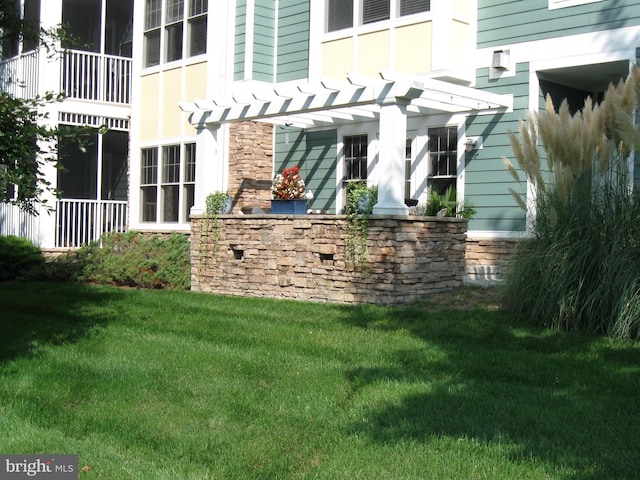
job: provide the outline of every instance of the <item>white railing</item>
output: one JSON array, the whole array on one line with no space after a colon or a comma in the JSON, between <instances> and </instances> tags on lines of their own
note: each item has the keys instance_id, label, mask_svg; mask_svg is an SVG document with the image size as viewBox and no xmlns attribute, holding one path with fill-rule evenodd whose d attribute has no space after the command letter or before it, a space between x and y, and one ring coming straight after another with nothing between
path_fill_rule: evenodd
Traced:
<instances>
[{"instance_id":1,"label":"white railing","mask_svg":"<svg viewBox=\"0 0 640 480\"><path fill-rule=\"evenodd\" d=\"M127 221L127 201L85 200L62 199L57 201L56 218L56 231L55 246L59 248L75 248L99 240L104 233L126 231Z\"/></svg>"},{"instance_id":2,"label":"white railing","mask_svg":"<svg viewBox=\"0 0 640 480\"><path fill-rule=\"evenodd\" d=\"M63 56L61 78L61 91L68 97L72 98L122 104L130 104L131 59L120 57L73 50L68 50Z\"/></svg>"},{"instance_id":3,"label":"white railing","mask_svg":"<svg viewBox=\"0 0 640 480\"><path fill-rule=\"evenodd\" d=\"M24 99L33 98L38 94L38 55L36 51L32 51L4 61L0 62L0 89L10 94L15 97Z\"/></svg>"},{"instance_id":4,"label":"white railing","mask_svg":"<svg viewBox=\"0 0 640 480\"><path fill-rule=\"evenodd\" d=\"M39 231L40 224L39 220L39 216L27 213L16 205L8 203L0 203L0 236L14 236L28 239L36 245L39 245L40 238Z\"/></svg>"}]
</instances>

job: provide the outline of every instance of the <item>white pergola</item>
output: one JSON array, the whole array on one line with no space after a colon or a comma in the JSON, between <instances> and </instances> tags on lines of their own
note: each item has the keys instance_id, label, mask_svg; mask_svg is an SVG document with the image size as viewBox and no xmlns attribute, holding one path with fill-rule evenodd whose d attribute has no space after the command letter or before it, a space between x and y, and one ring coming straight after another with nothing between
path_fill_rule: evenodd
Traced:
<instances>
[{"instance_id":1,"label":"white pergola","mask_svg":"<svg viewBox=\"0 0 640 480\"><path fill-rule=\"evenodd\" d=\"M278 85L255 82L238 82L233 86L238 89L229 96L180 104L181 110L191 113L190 121L198 130L197 156L207 155L196 161L197 178L215 178L215 174L226 162L221 156L219 129L222 124L244 121L255 121L309 129L350 123L379 121L379 178L387 179L378 185L378 202L374 208L374 214L407 215L409 210L404 203L404 167L408 116L456 113L502 112L513 109L513 95L500 95L435 79L381 71L379 79L349 75L348 81L322 80L316 83L303 82ZM203 203L205 194L196 182L196 212Z\"/></svg>"}]
</instances>

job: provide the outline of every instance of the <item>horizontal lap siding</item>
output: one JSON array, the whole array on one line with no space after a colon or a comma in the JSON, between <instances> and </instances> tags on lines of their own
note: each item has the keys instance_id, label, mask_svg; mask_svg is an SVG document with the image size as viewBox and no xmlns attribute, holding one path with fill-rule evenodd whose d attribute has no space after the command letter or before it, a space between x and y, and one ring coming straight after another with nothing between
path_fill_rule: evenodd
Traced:
<instances>
[{"instance_id":1,"label":"horizontal lap siding","mask_svg":"<svg viewBox=\"0 0 640 480\"><path fill-rule=\"evenodd\" d=\"M245 55L246 33L246 0L237 0L235 28L234 69L234 80L242 80L245 75Z\"/></svg>"},{"instance_id":2,"label":"horizontal lap siding","mask_svg":"<svg viewBox=\"0 0 640 480\"><path fill-rule=\"evenodd\" d=\"M309 56L309 25L310 19L309 0L281 0L279 5L278 28L278 44L277 77L278 82L308 78Z\"/></svg>"},{"instance_id":3,"label":"horizontal lap siding","mask_svg":"<svg viewBox=\"0 0 640 480\"><path fill-rule=\"evenodd\" d=\"M478 0L478 47L481 48L546 39L626 27L640 24L640 7L637 0L611 0L552 10L548 10L548 0Z\"/></svg>"},{"instance_id":4,"label":"horizontal lap siding","mask_svg":"<svg viewBox=\"0 0 640 480\"><path fill-rule=\"evenodd\" d=\"M487 69L478 70L478 88L501 94L510 93L514 95L514 112L494 115L482 115L470 116L467 121L467 136L474 137L483 136L483 148L467 154L465 170L465 197L477 208L477 215L469 222L469 230L512 231L523 231L526 223L525 212L519 207L509 192L509 187L523 192L527 184L516 185L506 168L502 159L507 156L517 168L509 142L508 131L518 132L519 121L525 117L525 111L528 105L528 85L529 65L518 63L516 76L489 82Z\"/></svg>"},{"instance_id":5,"label":"horizontal lap siding","mask_svg":"<svg viewBox=\"0 0 640 480\"><path fill-rule=\"evenodd\" d=\"M275 24L275 2L272 0L256 0L255 8L254 27L254 38L253 47L254 51L253 60L253 79L269 82L273 82L274 72Z\"/></svg>"},{"instance_id":6,"label":"horizontal lap siding","mask_svg":"<svg viewBox=\"0 0 640 480\"><path fill-rule=\"evenodd\" d=\"M280 172L285 168L289 168L297 165L301 168L301 173L309 189L314 193L314 199L309 203L309 208L326 211L331 213L335 213L336 166L337 150L337 130L326 130L315 132L307 132L299 129L283 127L276 127L275 142L275 172ZM286 145L287 139L286 133L288 132L288 146Z\"/></svg>"}]
</instances>

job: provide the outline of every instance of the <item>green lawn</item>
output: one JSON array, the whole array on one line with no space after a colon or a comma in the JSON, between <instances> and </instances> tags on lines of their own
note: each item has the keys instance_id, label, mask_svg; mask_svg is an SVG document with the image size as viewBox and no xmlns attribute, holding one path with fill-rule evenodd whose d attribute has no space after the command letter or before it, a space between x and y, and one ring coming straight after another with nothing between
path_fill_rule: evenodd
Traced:
<instances>
[{"instance_id":1,"label":"green lawn","mask_svg":"<svg viewBox=\"0 0 640 480\"><path fill-rule=\"evenodd\" d=\"M579 334L545 331L519 323L481 302L469 309L438 309L436 303L410 307L352 307L260 299L228 298L188 292L137 290L75 285L0 283L0 453L67 453L80 455L80 478L121 479L554 479L637 479L640 473L640 345ZM484 296L484 292L464 291L449 306L465 303L462 295Z\"/></svg>"}]
</instances>

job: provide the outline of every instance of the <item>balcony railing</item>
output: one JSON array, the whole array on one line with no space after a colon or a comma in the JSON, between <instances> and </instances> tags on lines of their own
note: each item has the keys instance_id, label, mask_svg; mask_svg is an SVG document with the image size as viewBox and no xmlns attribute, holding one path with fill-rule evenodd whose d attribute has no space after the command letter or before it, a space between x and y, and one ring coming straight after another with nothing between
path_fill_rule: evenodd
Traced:
<instances>
[{"instance_id":1,"label":"balcony railing","mask_svg":"<svg viewBox=\"0 0 640 480\"><path fill-rule=\"evenodd\" d=\"M38 93L38 54L35 50L4 61L0 62L0 90L8 93L17 98L34 98Z\"/></svg>"},{"instance_id":2,"label":"balcony railing","mask_svg":"<svg viewBox=\"0 0 640 480\"><path fill-rule=\"evenodd\" d=\"M8 203L0 203L0 236L14 236L27 239L36 245L40 245L40 239L39 230L40 224L39 220L40 216L27 213L16 205Z\"/></svg>"},{"instance_id":3,"label":"balcony railing","mask_svg":"<svg viewBox=\"0 0 640 480\"><path fill-rule=\"evenodd\" d=\"M73 248L82 246L98 240L105 233L126 231L127 223L127 201L85 200L62 199L57 201L56 218L56 231L55 246L59 248Z\"/></svg>"},{"instance_id":4,"label":"balcony railing","mask_svg":"<svg viewBox=\"0 0 640 480\"><path fill-rule=\"evenodd\" d=\"M131 60L128 58L71 50L64 54L62 63L61 90L67 97L86 100L123 104L130 104Z\"/></svg>"}]
</instances>

